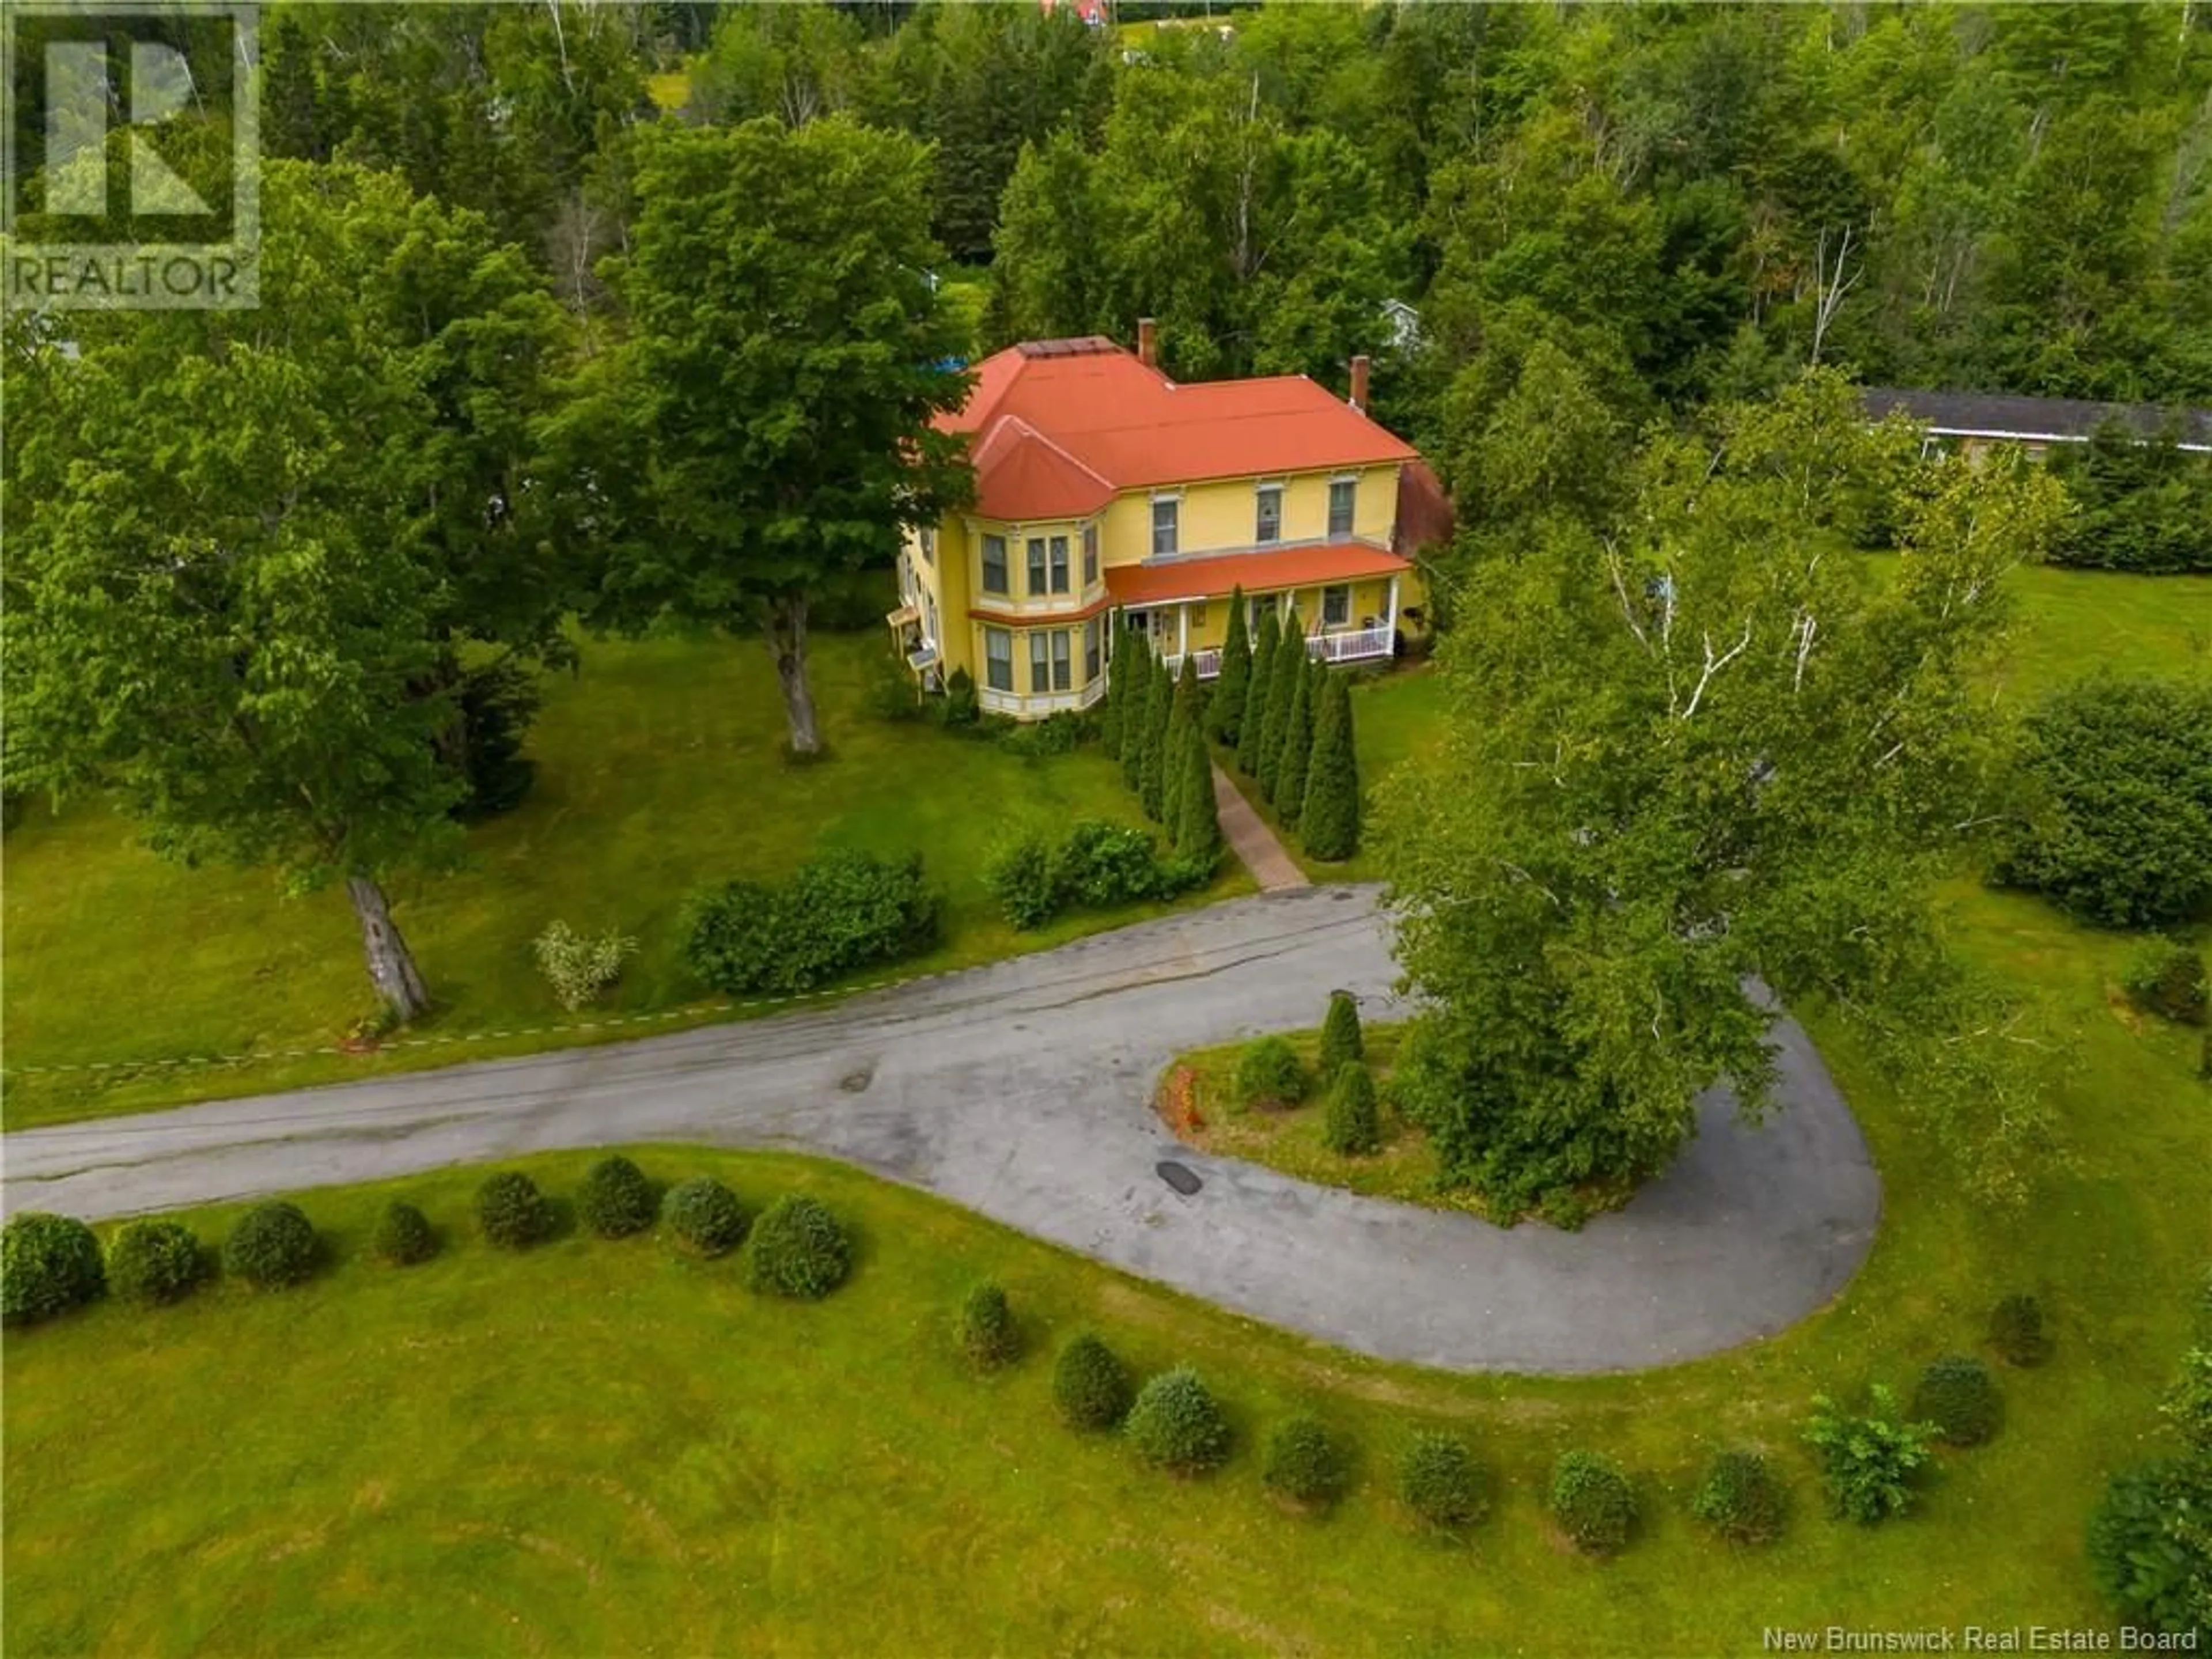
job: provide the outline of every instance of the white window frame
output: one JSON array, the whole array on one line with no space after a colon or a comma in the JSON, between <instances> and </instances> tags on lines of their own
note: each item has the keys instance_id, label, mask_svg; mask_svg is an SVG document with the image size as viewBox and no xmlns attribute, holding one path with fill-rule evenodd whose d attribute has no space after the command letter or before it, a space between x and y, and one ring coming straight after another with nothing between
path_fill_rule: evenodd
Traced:
<instances>
[{"instance_id":1,"label":"white window frame","mask_svg":"<svg viewBox=\"0 0 2212 1659\"><path fill-rule=\"evenodd\" d=\"M1049 638L1052 690L1055 692L1065 692L1073 690L1073 641L1070 630L1064 629L1051 629Z\"/></svg>"},{"instance_id":2,"label":"white window frame","mask_svg":"<svg viewBox=\"0 0 2212 1659\"><path fill-rule=\"evenodd\" d=\"M988 689L1010 694L1013 691L1014 662L1012 630L988 626L984 629L984 653L986 665L986 685ZM1000 684L995 676L995 671L1002 663L1006 672L1006 684ZM994 655L994 643L1004 644L1004 655Z\"/></svg>"},{"instance_id":3,"label":"white window frame","mask_svg":"<svg viewBox=\"0 0 2212 1659\"><path fill-rule=\"evenodd\" d=\"M924 562L933 566L936 538L936 532L934 526L924 526L919 530L918 543Z\"/></svg>"},{"instance_id":4,"label":"white window frame","mask_svg":"<svg viewBox=\"0 0 2212 1659\"><path fill-rule=\"evenodd\" d=\"M1096 520L1085 525L1082 529L1084 584L1086 590L1097 583L1100 573L1100 528Z\"/></svg>"},{"instance_id":5,"label":"white window frame","mask_svg":"<svg viewBox=\"0 0 2212 1659\"><path fill-rule=\"evenodd\" d=\"M1346 539L1354 534L1357 520L1358 478L1356 475L1332 477L1328 483L1328 535L1330 540ZM1347 491L1345 526L1339 531L1336 521L1336 498L1339 489Z\"/></svg>"},{"instance_id":6,"label":"white window frame","mask_svg":"<svg viewBox=\"0 0 2212 1659\"><path fill-rule=\"evenodd\" d=\"M1352 611L1352 586L1348 583L1323 586L1322 592L1322 620L1324 627L1343 627L1349 625Z\"/></svg>"},{"instance_id":7,"label":"white window frame","mask_svg":"<svg viewBox=\"0 0 2212 1659\"><path fill-rule=\"evenodd\" d=\"M1048 549L1048 567L1051 593L1057 596L1068 594L1070 576L1069 539L1065 534L1049 537Z\"/></svg>"},{"instance_id":8,"label":"white window frame","mask_svg":"<svg viewBox=\"0 0 2212 1659\"><path fill-rule=\"evenodd\" d=\"M1084 623L1085 684L1089 685L1099 678L1101 668L1101 630L1099 620L1094 617Z\"/></svg>"},{"instance_id":9,"label":"white window frame","mask_svg":"<svg viewBox=\"0 0 2212 1659\"><path fill-rule=\"evenodd\" d=\"M980 540L981 592L1002 597L1011 597L1011 568L1008 563L1007 538L1002 534L985 532ZM994 544L997 545L999 580L995 586L992 580L992 550Z\"/></svg>"},{"instance_id":10,"label":"white window frame","mask_svg":"<svg viewBox=\"0 0 2212 1659\"><path fill-rule=\"evenodd\" d=\"M1172 556L1180 551L1180 496L1175 495L1154 495L1152 499L1152 557ZM1168 508L1169 516L1165 529L1167 545L1162 546L1161 508Z\"/></svg>"},{"instance_id":11,"label":"white window frame","mask_svg":"<svg viewBox=\"0 0 2212 1659\"><path fill-rule=\"evenodd\" d=\"M1272 544L1283 539L1283 510L1285 495L1285 486L1279 483L1262 483L1255 488L1255 545Z\"/></svg>"},{"instance_id":12,"label":"white window frame","mask_svg":"<svg viewBox=\"0 0 2212 1659\"><path fill-rule=\"evenodd\" d=\"M1031 598L1043 597L1048 592L1047 538L1041 536L1025 537L1025 592Z\"/></svg>"}]
</instances>

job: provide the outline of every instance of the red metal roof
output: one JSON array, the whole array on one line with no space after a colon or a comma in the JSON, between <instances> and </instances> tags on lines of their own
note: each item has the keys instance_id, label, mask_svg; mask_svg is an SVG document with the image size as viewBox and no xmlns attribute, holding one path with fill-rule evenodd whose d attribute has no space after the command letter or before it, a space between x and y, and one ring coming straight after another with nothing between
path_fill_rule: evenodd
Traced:
<instances>
[{"instance_id":1,"label":"red metal roof","mask_svg":"<svg viewBox=\"0 0 2212 1659\"><path fill-rule=\"evenodd\" d=\"M1225 595L1240 586L1249 593L1344 582L1396 574L1412 569L1410 561L1368 542L1354 541L1263 551L1254 550L1208 557L1110 567L1104 572L1106 585L1116 605L1139 606Z\"/></svg>"},{"instance_id":2,"label":"red metal roof","mask_svg":"<svg viewBox=\"0 0 2212 1659\"><path fill-rule=\"evenodd\" d=\"M956 415L939 417L940 429L975 434L979 511L988 517L1013 520L1088 514L1119 489L1415 460L1414 449L1305 376L1280 376L1180 386L1103 336L1016 345L982 362L967 404Z\"/></svg>"}]
</instances>

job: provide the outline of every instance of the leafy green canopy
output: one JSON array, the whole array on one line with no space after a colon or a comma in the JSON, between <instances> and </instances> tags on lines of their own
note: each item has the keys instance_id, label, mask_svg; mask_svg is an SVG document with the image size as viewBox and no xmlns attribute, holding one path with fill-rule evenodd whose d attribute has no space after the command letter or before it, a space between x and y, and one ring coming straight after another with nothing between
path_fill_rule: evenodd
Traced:
<instances>
[{"instance_id":1,"label":"leafy green canopy","mask_svg":"<svg viewBox=\"0 0 2212 1659\"><path fill-rule=\"evenodd\" d=\"M2057 485L2034 472L1951 462L1914 466L1909 433L1863 426L1848 386L1815 374L1772 404L1725 407L1698 431L1655 439L1643 457L1634 512L1611 534L1560 526L1518 557L1486 560L1469 574L1462 620L1439 653L1448 704L1433 763L1398 774L1388 795L1401 962L1431 1008L1414 1024L1400 1067L1401 1105L1436 1137L1449 1170L1508 1212L1583 1188L1615 1189L1662 1168L1691 1131L1698 1092L1726 1079L1751 1115L1771 1104L1770 998L1828 997L1854 1011L1889 1060L1915 1069L1914 1097L1978 1193L2016 1196L2045 1128L2021 1043L1948 1040L1966 1026L2014 1035L2013 1018L1950 968L1929 918L1928 889L1980 817L1993 744L1973 673L2002 624L2003 573L2044 545L2059 512ZM1887 585L1847 550L1869 513L1894 513L1904 547L1901 573Z\"/></svg>"},{"instance_id":2,"label":"leafy green canopy","mask_svg":"<svg viewBox=\"0 0 2212 1659\"><path fill-rule=\"evenodd\" d=\"M945 366L959 351L957 328L928 274L939 256L928 234L928 152L905 137L831 118L792 131L765 118L732 130L659 127L640 132L634 161L637 210L627 255L610 270L633 332L583 376L567 436L604 509L609 548L593 613L601 624L636 630L665 616L726 629L761 628L778 663L795 751L819 749L805 671L808 608L855 571L892 562L904 528L932 523L971 490L963 439L930 423L963 403L969 381Z\"/></svg>"}]
</instances>

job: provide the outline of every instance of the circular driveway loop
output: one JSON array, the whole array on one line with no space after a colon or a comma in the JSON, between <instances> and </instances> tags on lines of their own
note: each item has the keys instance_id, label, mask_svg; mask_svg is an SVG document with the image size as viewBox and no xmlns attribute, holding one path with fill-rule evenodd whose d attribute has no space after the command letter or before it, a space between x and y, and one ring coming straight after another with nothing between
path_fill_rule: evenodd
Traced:
<instances>
[{"instance_id":1,"label":"circular driveway loop","mask_svg":"<svg viewBox=\"0 0 2212 1659\"><path fill-rule=\"evenodd\" d=\"M1708 1354L1781 1329L1834 1297L1866 1256L1880 1214L1880 1186L1856 1125L1802 1029L1779 1023L1780 1107L1761 1127L1741 1125L1723 1090L1700 1102L1699 1133L1674 1167L1625 1207L1571 1235L1536 1224L1503 1231L1467 1216L1358 1197L1180 1148L1147 1105L1153 1079L1177 1051L1317 1023L1331 988L1355 990L1370 1018L1388 1012L1395 970L1376 889L1336 885L1233 901L1012 960L795 1013L647 1039L6 1135L4 1205L95 1218L382 1177L556 1148L665 1139L818 1152L939 1194L1024 1231L1253 1317L1366 1354L1455 1370L1585 1372L1640 1368ZM1170 1158L1202 1176L1201 1191L1180 1197L1154 1170Z\"/></svg>"}]
</instances>

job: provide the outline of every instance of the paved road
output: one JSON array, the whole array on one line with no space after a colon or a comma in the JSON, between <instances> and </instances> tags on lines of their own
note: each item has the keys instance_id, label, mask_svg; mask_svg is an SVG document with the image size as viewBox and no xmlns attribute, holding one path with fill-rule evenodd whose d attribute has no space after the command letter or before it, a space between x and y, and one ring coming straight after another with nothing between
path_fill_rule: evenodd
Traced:
<instances>
[{"instance_id":1,"label":"paved road","mask_svg":"<svg viewBox=\"0 0 2212 1659\"><path fill-rule=\"evenodd\" d=\"M1387 1011L1393 969L1373 890L1328 886L1248 898L1095 937L1042 954L874 994L820 1010L607 1046L9 1134L3 1142L5 1208L45 1207L93 1218L386 1176L550 1148L665 1139L811 1149L939 1194L1024 1231L1272 1323L1373 1355L1453 1369L1580 1372L1643 1367L1715 1352L1783 1328L1833 1297L1864 1259L1879 1216L1880 1188L1857 1128L1802 1030L1780 1027L1783 1110L1759 1129L1740 1127L1723 1095L1703 1102L1699 1134L1678 1165L1624 1209L1571 1236L1537 1225L1501 1231L1464 1216L1366 1200L1183 1152L1146 1103L1158 1072L1181 1048L1316 1023L1333 987L1359 993L1370 1017ZM1179 1156L1205 1178L1194 1197L1176 1195L1154 1170Z\"/></svg>"}]
</instances>

